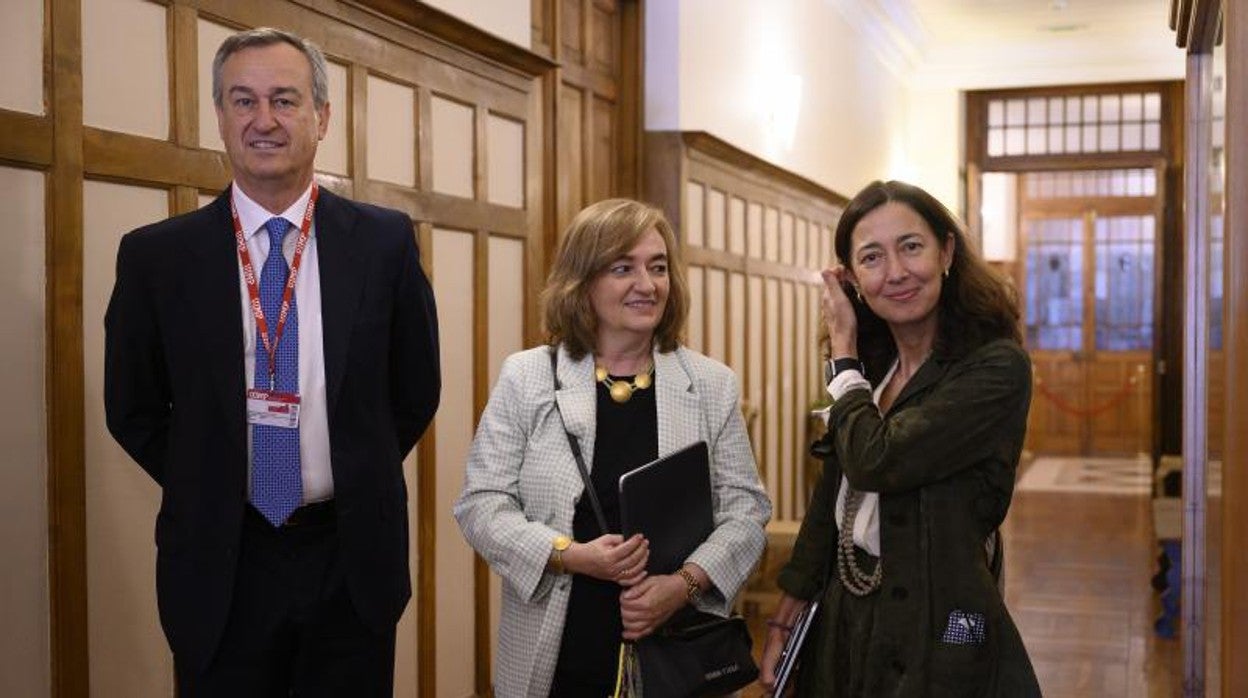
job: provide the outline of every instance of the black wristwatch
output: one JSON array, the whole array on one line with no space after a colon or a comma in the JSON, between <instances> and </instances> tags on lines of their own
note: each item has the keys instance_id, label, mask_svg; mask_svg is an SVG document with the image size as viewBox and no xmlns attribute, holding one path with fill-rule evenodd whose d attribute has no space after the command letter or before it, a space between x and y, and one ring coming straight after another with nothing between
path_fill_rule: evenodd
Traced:
<instances>
[{"instance_id":1,"label":"black wristwatch","mask_svg":"<svg viewBox=\"0 0 1248 698\"><path fill-rule=\"evenodd\" d=\"M834 377L845 371L852 370L859 371L865 378L865 368L861 361L857 358L847 357L832 359L825 359L824 371L825 381L825 385L830 384Z\"/></svg>"}]
</instances>

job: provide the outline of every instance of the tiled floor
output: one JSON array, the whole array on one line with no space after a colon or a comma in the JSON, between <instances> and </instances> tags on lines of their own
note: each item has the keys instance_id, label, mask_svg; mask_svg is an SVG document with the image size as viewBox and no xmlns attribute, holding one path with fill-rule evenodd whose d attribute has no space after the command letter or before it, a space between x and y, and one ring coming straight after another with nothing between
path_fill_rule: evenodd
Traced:
<instances>
[{"instance_id":1,"label":"tiled floor","mask_svg":"<svg viewBox=\"0 0 1248 698\"><path fill-rule=\"evenodd\" d=\"M1084 458L1040 457L1035 459L1017 484L1017 492L1059 492L1096 494L1151 495L1152 471L1150 460L1145 456L1134 458Z\"/></svg>"}]
</instances>

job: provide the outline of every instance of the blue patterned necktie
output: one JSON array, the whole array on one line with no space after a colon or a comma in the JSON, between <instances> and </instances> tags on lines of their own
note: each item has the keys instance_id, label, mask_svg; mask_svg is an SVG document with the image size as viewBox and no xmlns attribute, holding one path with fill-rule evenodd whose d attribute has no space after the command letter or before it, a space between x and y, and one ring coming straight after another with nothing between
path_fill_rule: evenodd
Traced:
<instances>
[{"instance_id":1,"label":"blue patterned necktie","mask_svg":"<svg viewBox=\"0 0 1248 698\"><path fill-rule=\"evenodd\" d=\"M299 445L299 429L253 424L253 459L251 481L251 501L270 523L279 527L301 502L302 490ZM270 240L269 252L260 274L259 289L261 304L268 327L271 345L274 341L282 297L289 273L289 268L283 253L282 241L290 225L284 218L274 217L265 224ZM298 317L293 293L289 314L275 353L276 373L272 389L281 393L298 394ZM255 387L269 390L269 357L257 327L255 350Z\"/></svg>"}]
</instances>

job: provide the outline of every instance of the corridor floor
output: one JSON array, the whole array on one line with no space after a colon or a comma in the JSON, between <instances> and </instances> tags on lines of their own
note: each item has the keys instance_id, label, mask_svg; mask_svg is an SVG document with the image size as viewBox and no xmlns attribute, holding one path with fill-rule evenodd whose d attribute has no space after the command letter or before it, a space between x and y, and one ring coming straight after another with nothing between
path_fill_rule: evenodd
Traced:
<instances>
[{"instance_id":1,"label":"corridor floor","mask_svg":"<svg viewBox=\"0 0 1248 698\"><path fill-rule=\"evenodd\" d=\"M1152 628L1161 606L1149 581L1156 570L1158 550L1152 534L1150 495L1019 490L1004 528L1006 544L1006 599L1035 666L1044 695L1056 698L1140 698L1167 697L1180 695L1181 649L1179 641L1156 638Z\"/></svg>"}]
</instances>

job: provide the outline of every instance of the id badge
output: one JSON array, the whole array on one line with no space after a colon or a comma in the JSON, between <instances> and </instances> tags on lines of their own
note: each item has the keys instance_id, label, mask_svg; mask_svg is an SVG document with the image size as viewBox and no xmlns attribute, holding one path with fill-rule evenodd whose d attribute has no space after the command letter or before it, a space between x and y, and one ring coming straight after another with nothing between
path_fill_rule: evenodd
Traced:
<instances>
[{"instance_id":1,"label":"id badge","mask_svg":"<svg viewBox=\"0 0 1248 698\"><path fill-rule=\"evenodd\" d=\"M286 428L298 428L299 422L300 397L296 394L256 389L251 389L246 392L247 412L247 421L249 425L259 425Z\"/></svg>"}]
</instances>

